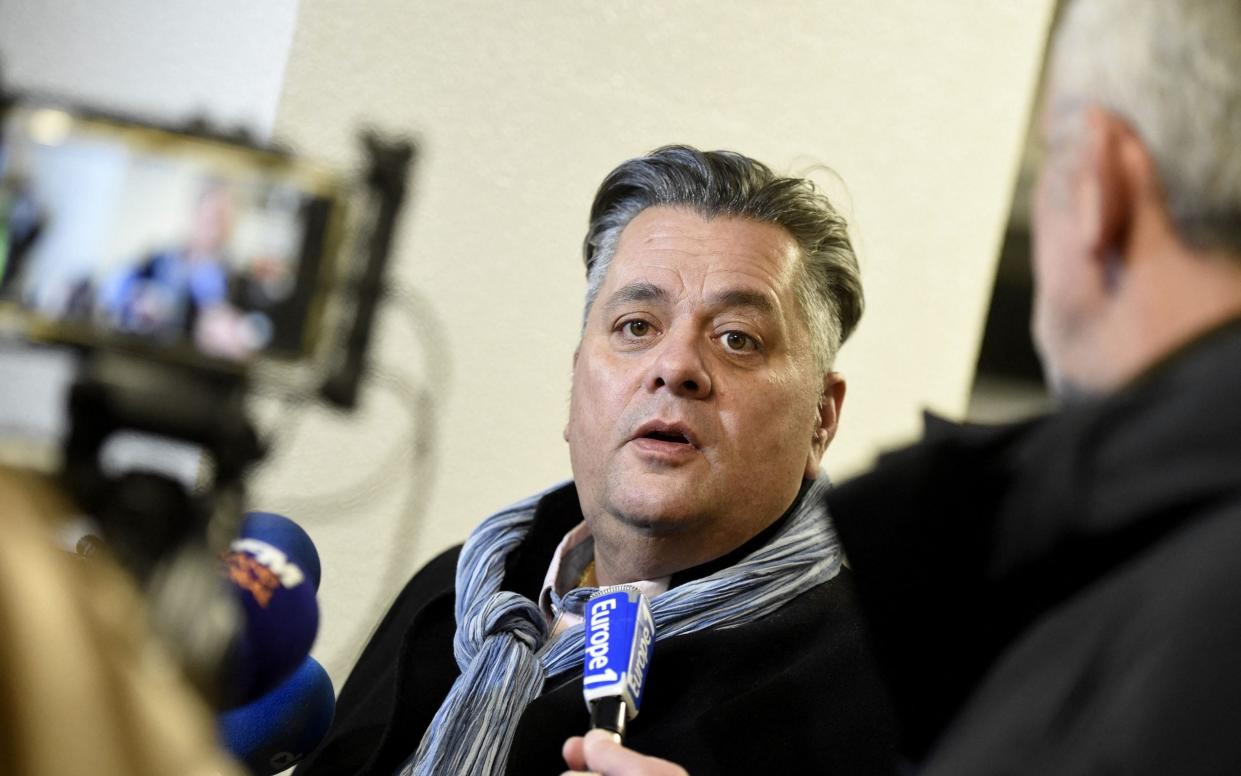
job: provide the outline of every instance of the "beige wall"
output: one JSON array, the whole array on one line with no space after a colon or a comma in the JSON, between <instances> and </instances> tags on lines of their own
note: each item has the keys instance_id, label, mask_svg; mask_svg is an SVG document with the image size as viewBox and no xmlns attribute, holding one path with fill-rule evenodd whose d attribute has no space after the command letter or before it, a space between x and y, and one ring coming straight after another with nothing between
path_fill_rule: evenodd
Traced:
<instances>
[{"instance_id":1,"label":"beige wall","mask_svg":"<svg viewBox=\"0 0 1241 776\"><path fill-rule=\"evenodd\" d=\"M816 173L850 219L868 295L868 312L838 364L850 381L841 431L825 463L837 479L866 465L878 449L914 435L923 406L958 416L963 412L1050 8L1049 0L884 2L865 0L758 2L453 2L302 0L275 132L302 150L341 164L355 161L354 131L364 122L417 135L424 152L400 237L393 284L416 290L415 306L385 314L376 359L383 370L401 374L419 396L418 404L386 383L370 387L362 413L348 420L310 409L257 483L258 505L285 511L308 526L324 555L323 632L316 651L339 684L378 615L408 575L493 510L570 474L562 433L583 285L579 250L591 195L604 174L621 160L670 141L740 150L787 172L826 164L840 176ZM408 449L412 433L420 440L419 452L393 460L388 451Z\"/></svg>"},{"instance_id":2,"label":"beige wall","mask_svg":"<svg viewBox=\"0 0 1241 776\"><path fill-rule=\"evenodd\" d=\"M244 127L261 139L269 136L283 82L284 68L297 16L298 0L213 0L208 4L195 0L0 0L0 66L4 87L32 91L146 119L174 123L204 116L222 128Z\"/></svg>"}]
</instances>

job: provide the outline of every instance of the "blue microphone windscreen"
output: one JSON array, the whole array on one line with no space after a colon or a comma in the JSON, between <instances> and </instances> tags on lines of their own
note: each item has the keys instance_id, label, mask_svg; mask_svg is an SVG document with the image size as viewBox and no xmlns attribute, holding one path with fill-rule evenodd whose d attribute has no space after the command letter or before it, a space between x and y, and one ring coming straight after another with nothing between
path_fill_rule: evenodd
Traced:
<instances>
[{"instance_id":1,"label":"blue microphone windscreen","mask_svg":"<svg viewBox=\"0 0 1241 776\"><path fill-rule=\"evenodd\" d=\"M293 520L279 514L268 512L253 511L247 513L243 519L239 533L240 537L259 539L279 549L286 554L290 561L298 565L315 590L319 589L321 573L320 559L314 544L307 532Z\"/></svg>"},{"instance_id":2,"label":"blue microphone windscreen","mask_svg":"<svg viewBox=\"0 0 1241 776\"><path fill-rule=\"evenodd\" d=\"M218 719L219 733L225 748L254 774L276 774L292 766L315 748L325 735L331 724L335 708L335 694L328 674L316 660L307 657L300 667L284 682L252 703L221 714Z\"/></svg>"},{"instance_id":3,"label":"blue microphone windscreen","mask_svg":"<svg viewBox=\"0 0 1241 776\"><path fill-rule=\"evenodd\" d=\"M227 673L231 683L224 693L223 702L227 705L247 702L275 686L299 666L309 653L317 633L319 614L314 589L308 577L277 548L260 539L243 537L234 541L224 559L225 573L241 604L244 616L242 627L233 651Z\"/></svg>"}]
</instances>

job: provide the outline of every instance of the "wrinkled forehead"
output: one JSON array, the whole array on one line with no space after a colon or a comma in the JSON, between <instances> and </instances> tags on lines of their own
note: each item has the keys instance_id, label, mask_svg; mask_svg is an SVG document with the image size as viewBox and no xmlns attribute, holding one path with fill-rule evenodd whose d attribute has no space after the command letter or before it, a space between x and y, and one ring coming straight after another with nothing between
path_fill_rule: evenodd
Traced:
<instances>
[{"instance_id":1,"label":"wrinkled forehead","mask_svg":"<svg viewBox=\"0 0 1241 776\"><path fill-rule=\"evenodd\" d=\"M656 206L642 212L622 232L600 296L605 300L619 290L645 284L657 287L670 294L702 297L734 291L769 296L777 308L791 292L800 257L798 245L783 227L734 216L721 216L708 219L693 211Z\"/></svg>"}]
</instances>

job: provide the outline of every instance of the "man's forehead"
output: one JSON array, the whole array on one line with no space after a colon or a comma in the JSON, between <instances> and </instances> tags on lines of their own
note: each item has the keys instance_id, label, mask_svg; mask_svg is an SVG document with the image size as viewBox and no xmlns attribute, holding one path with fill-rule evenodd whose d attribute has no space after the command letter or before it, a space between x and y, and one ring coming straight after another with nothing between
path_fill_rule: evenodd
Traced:
<instances>
[{"instance_id":1,"label":"man's forehead","mask_svg":"<svg viewBox=\"0 0 1241 776\"><path fill-rule=\"evenodd\" d=\"M710 308L728 309L733 308L749 308L752 312L773 316L779 315L782 307L778 294L772 289L733 274L721 273L719 277L706 280L700 292L693 295L698 302ZM686 290L680 282L664 285L642 277L625 283L607 295L605 310L615 310L637 304L672 305L684 299Z\"/></svg>"},{"instance_id":2,"label":"man's forehead","mask_svg":"<svg viewBox=\"0 0 1241 776\"><path fill-rule=\"evenodd\" d=\"M779 294L790 285L799 259L796 242L783 227L732 216L707 219L692 211L657 207L642 212L623 231L608 274L605 296L610 296L621 290L631 298L639 291L652 299L655 288L678 294L684 290L694 290L705 296L739 292Z\"/></svg>"},{"instance_id":3,"label":"man's forehead","mask_svg":"<svg viewBox=\"0 0 1241 776\"><path fill-rule=\"evenodd\" d=\"M690 208L663 206L652 206L639 213L622 229L618 245L618 253L662 252L747 253L755 249L765 249L773 253L783 253L796 248L796 243L788 231L781 226L737 215L719 215L707 217Z\"/></svg>"}]
</instances>

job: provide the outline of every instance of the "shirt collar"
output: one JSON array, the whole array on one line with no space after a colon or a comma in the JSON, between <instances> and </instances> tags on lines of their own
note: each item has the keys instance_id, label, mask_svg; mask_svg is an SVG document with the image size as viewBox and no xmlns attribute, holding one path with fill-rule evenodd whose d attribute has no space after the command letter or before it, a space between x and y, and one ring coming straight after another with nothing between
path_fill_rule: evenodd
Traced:
<instances>
[{"instance_id":1,"label":"shirt collar","mask_svg":"<svg viewBox=\"0 0 1241 776\"><path fill-rule=\"evenodd\" d=\"M580 617L582 601L580 596L568 596L571 592L579 589L578 583L589 565L594 559L594 541L588 525L583 521L568 532L556 548L547 571L539 597L539 605L549 623L554 623L557 618L565 613ZM635 581L627 584L635 586L650 599L668 589L671 577L665 576L657 579Z\"/></svg>"},{"instance_id":2,"label":"shirt collar","mask_svg":"<svg viewBox=\"0 0 1241 776\"><path fill-rule=\"evenodd\" d=\"M553 554L544 576L537 600L548 622L554 626L567 615L579 618L587 596L569 594L579 590L593 592L594 588L578 588L576 584L594 556L594 542L588 526L582 519L575 488L570 486L547 497L539 506L539 512L549 511L547 519L564 509L566 518L570 509L578 521L562 537ZM662 578L630 582L649 598L679 585L705 577L737 563L772 540L783 528L811 485L812 480L804 480L794 501L777 520L739 547L716 559ZM529 576L532 583L537 570L531 567ZM551 534L543 546L548 546L555 534ZM541 525L536 514L536 530ZM549 518L545 524L550 527L552 523ZM558 632L565 627L557 627Z\"/></svg>"}]
</instances>

